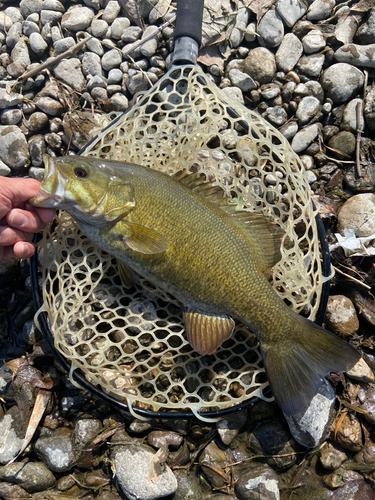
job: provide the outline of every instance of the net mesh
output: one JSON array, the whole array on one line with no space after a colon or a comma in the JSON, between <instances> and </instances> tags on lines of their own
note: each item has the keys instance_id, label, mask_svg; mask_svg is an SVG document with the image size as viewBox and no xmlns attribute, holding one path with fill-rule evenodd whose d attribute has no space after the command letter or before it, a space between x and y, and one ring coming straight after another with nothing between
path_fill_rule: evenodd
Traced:
<instances>
[{"instance_id":1,"label":"net mesh","mask_svg":"<svg viewBox=\"0 0 375 500\"><path fill-rule=\"evenodd\" d=\"M192 350L185 338L180 306L174 298L141 278L138 285L127 291L122 287L115 262L80 233L71 217L62 211L52 225L44 232L39 256L43 282L43 310L47 312L49 324L57 348L71 363L73 369L81 369L88 381L132 407L153 411L161 409L187 409L204 418L204 411L224 409L254 397L269 399L264 393L268 387L255 337L246 327L237 323L233 336L212 355L203 357ZM272 270L271 283L282 299L297 312L313 320L318 309L323 281L315 215L303 167L283 136L255 113L234 101L214 86L200 68L195 66L183 66L172 68L152 89L140 95L136 104L125 114L118 116L85 147L81 154L142 164L172 174L182 169L205 172L209 179L222 187L228 196L244 210L259 212L273 219L285 232L281 247L282 258Z\"/></svg>"}]
</instances>

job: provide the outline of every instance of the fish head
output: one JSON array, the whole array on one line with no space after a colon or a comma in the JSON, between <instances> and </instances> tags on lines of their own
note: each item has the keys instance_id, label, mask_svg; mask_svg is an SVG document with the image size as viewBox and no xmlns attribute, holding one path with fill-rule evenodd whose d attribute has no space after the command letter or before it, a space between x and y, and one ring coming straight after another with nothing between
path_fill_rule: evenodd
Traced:
<instances>
[{"instance_id":1,"label":"fish head","mask_svg":"<svg viewBox=\"0 0 375 500\"><path fill-rule=\"evenodd\" d=\"M91 224L104 224L121 219L135 207L134 190L130 183L121 179L106 166L104 161L97 158L77 156L55 157L44 155L45 175L37 195L28 202L37 207L50 207L65 210L77 220Z\"/></svg>"}]
</instances>

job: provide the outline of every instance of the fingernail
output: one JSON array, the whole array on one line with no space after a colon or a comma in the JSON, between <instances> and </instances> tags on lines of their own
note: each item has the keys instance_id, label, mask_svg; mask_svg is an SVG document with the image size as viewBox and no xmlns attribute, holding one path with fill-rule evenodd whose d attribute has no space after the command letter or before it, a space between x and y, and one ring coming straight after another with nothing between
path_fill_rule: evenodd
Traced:
<instances>
[{"instance_id":1,"label":"fingernail","mask_svg":"<svg viewBox=\"0 0 375 500\"><path fill-rule=\"evenodd\" d=\"M23 214L20 212L15 212L10 219L10 223L14 226L22 227L23 226L27 223L27 217Z\"/></svg>"}]
</instances>

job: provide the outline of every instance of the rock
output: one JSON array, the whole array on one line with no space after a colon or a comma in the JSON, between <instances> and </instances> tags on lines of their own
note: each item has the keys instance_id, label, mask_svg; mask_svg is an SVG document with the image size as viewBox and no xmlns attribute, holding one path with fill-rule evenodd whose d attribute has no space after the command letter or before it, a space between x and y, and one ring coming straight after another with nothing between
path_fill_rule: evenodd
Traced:
<instances>
[{"instance_id":1,"label":"rock","mask_svg":"<svg viewBox=\"0 0 375 500\"><path fill-rule=\"evenodd\" d=\"M340 421L340 425L336 430L335 438L335 442L339 444L343 448L352 452L358 452L362 447L362 432L361 425L358 419L352 414L345 414L344 418Z\"/></svg>"},{"instance_id":2,"label":"rock","mask_svg":"<svg viewBox=\"0 0 375 500\"><path fill-rule=\"evenodd\" d=\"M230 445L241 429L244 425L247 419L247 413L246 410L231 413L222 418L216 423L216 427L221 440L225 445Z\"/></svg>"},{"instance_id":3,"label":"rock","mask_svg":"<svg viewBox=\"0 0 375 500\"><path fill-rule=\"evenodd\" d=\"M64 52L75 45L75 41L73 37L68 37L61 39L57 40L53 43L53 47L55 51L55 55L57 55Z\"/></svg>"},{"instance_id":4,"label":"rock","mask_svg":"<svg viewBox=\"0 0 375 500\"><path fill-rule=\"evenodd\" d=\"M348 458L346 454L340 447L335 444L330 442L326 442L324 446L320 449L319 454L319 459L322 466L326 469L331 470L335 470L339 468Z\"/></svg>"},{"instance_id":5,"label":"rock","mask_svg":"<svg viewBox=\"0 0 375 500\"><path fill-rule=\"evenodd\" d=\"M158 498L163 498L174 493L177 489L177 481L172 471L165 465L160 474L155 474L152 480L148 480L151 464L155 454L154 450L147 446L135 443L132 443L127 446L120 446L115 448L111 454L111 460L115 463L116 478L122 491L129 500L138 500L141 498L144 500L152 500Z\"/></svg>"},{"instance_id":6,"label":"rock","mask_svg":"<svg viewBox=\"0 0 375 500\"><path fill-rule=\"evenodd\" d=\"M9 49L13 49L13 48L20 39L22 35L22 24L19 22L15 22L11 27L8 32L6 39L6 44Z\"/></svg>"},{"instance_id":7,"label":"rock","mask_svg":"<svg viewBox=\"0 0 375 500\"><path fill-rule=\"evenodd\" d=\"M0 30L5 31L3 32L8 32L13 24L13 22L11 18L4 13L6 12L0 12Z\"/></svg>"},{"instance_id":8,"label":"rock","mask_svg":"<svg viewBox=\"0 0 375 500\"><path fill-rule=\"evenodd\" d=\"M299 125L304 125L308 123L319 111L321 107L319 100L315 97L311 96L307 96L302 99L299 104L296 112L295 116L298 121Z\"/></svg>"},{"instance_id":9,"label":"rock","mask_svg":"<svg viewBox=\"0 0 375 500\"><path fill-rule=\"evenodd\" d=\"M0 160L0 176L5 177L10 175L11 171L11 169Z\"/></svg>"},{"instance_id":10,"label":"rock","mask_svg":"<svg viewBox=\"0 0 375 500\"><path fill-rule=\"evenodd\" d=\"M268 465L259 465L241 474L235 484L235 491L239 500L280 500L280 495L278 483L278 478L274 471Z\"/></svg>"},{"instance_id":11,"label":"rock","mask_svg":"<svg viewBox=\"0 0 375 500\"><path fill-rule=\"evenodd\" d=\"M189 473L183 469L179 470L177 469L174 473L178 484L177 489L173 497L173 500L203 500L205 496L202 487L198 478L195 473Z\"/></svg>"},{"instance_id":12,"label":"rock","mask_svg":"<svg viewBox=\"0 0 375 500\"><path fill-rule=\"evenodd\" d=\"M0 113L1 119L1 123L4 125L15 125L20 122L23 116L22 111L19 109L3 109L5 110Z\"/></svg>"},{"instance_id":13,"label":"rock","mask_svg":"<svg viewBox=\"0 0 375 500\"><path fill-rule=\"evenodd\" d=\"M199 458L199 463L209 483L215 488L220 488L224 487L227 483L226 476L224 472L224 467L226 464L226 459L224 451L220 449L218 445L214 442L210 442L204 449L202 453Z\"/></svg>"},{"instance_id":14,"label":"rock","mask_svg":"<svg viewBox=\"0 0 375 500\"><path fill-rule=\"evenodd\" d=\"M44 113L51 116L61 115L63 108L62 104L58 101L50 97L44 96L37 96L34 98L34 102L38 108ZM41 114L36 115L39 117Z\"/></svg>"},{"instance_id":15,"label":"rock","mask_svg":"<svg viewBox=\"0 0 375 500\"><path fill-rule=\"evenodd\" d=\"M367 364L364 359L360 358L358 362L351 369L346 372L347 376L355 380L362 382L368 383L372 383L375 381L375 377L373 372Z\"/></svg>"},{"instance_id":16,"label":"rock","mask_svg":"<svg viewBox=\"0 0 375 500\"><path fill-rule=\"evenodd\" d=\"M310 185L317 181L318 179L315 173L311 171L306 171L306 179L308 183Z\"/></svg>"},{"instance_id":17,"label":"rock","mask_svg":"<svg viewBox=\"0 0 375 500\"><path fill-rule=\"evenodd\" d=\"M119 3L115 0L110 0L107 4L104 10L103 14L102 19L108 23L109 25L113 23L118 16L120 12L121 9Z\"/></svg>"},{"instance_id":18,"label":"rock","mask_svg":"<svg viewBox=\"0 0 375 500\"><path fill-rule=\"evenodd\" d=\"M250 76L243 72L238 69L230 69L229 74L228 74L232 84L233 85L239 88L241 91L246 92L250 91L257 88L257 86L253 79Z\"/></svg>"},{"instance_id":19,"label":"rock","mask_svg":"<svg viewBox=\"0 0 375 500\"><path fill-rule=\"evenodd\" d=\"M130 22L128 18L124 17L117 17L113 22L111 26L111 36L113 39L120 40L123 32L126 29L130 26ZM92 24L91 27L92 29Z\"/></svg>"},{"instance_id":20,"label":"rock","mask_svg":"<svg viewBox=\"0 0 375 500\"><path fill-rule=\"evenodd\" d=\"M107 33L109 26L107 22L101 19L94 19L91 24L91 28L92 36L94 37L101 38Z\"/></svg>"},{"instance_id":21,"label":"rock","mask_svg":"<svg viewBox=\"0 0 375 500\"><path fill-rule=\"evenodd\" d=\"M320 30L312 30L302 38L302 42L305 55L306 54L311 54L319 51L323 49L326 45L325 39Z\"/></svg>"},{"instance_id":22,"label":"rock","mask_svg":"<svg viewBox=\"0 0 375 500\"><path fill-rule=\"evenodd\" d=\"M311 77L316 78L320 75L325 59L324 54L315 54L308 56L302 56L298 62L297 67L301 73Z\"/></svg>"},{"instance_id":23,"label":"rock","mask_svg":"<svg viewBox=\"0 0 375 500\"><path fill-rule=\"evenodd\" d=\"M104 70L108 71L119 66L121 66L120 65L122 61L122 56L121 52L116 49L112 49L104 54L102 58L102 66Z\"/></svg>"},{"instance_id":24,"label":"rock","mask_svg":"<svg viewBox=\"0 0 375 500\"><path fill-rule=\"evenodd\" d=\"M292 70L295 66L299 60L302 55L303 51L303 47L301 41L292 33L287 33L284 37L276 53L276 62L278 70L286 73Z\"/></svg>"},{"instance_id":25,"label":"rock","mask_svg":"<svg viewBox=\"0 0 375 500\"><path fill-rule=\"evenodd\" d=\"M354 153L356 148L356 138L352 133L345 130L340 132L329 140L328 146L334 150L336 150L331 153L335 156L340 159L350 159Z\"/></svg>"},{"instance_id":26,"label":"rock","mask_svg":"<svg viewBox=\"0 0 375 500\"><path fill-rule=\"evenodd\" d=\"M371 439L367 439L364 444L363 448L354 456L354 461L360 464L367 465L374 465L375 463L375 444Z\"/></svg>"},{"instance_id":27,"label":"rock","mask_svg":"<svg viewBox=\"0 0 375 500\"><path fill-rule=\"evenodd\" d=\"M99 419L89 418L80 418L75 422L74 429L74 433L73 438L75 446L79 448L83 447L87 442L98 434L102 428L102 424Z\"/></svg>"},{"instance_id":28,"label":"rock","mask_svg":"<svg viewBox=\"0 0 375 500\"><path fill-rule=\"evenodd\" d=\"M364 76L362 72L349 64L343 63L334 64L324 71L321 80L321 84L328 97L336 104L341 104L346 102L357 94L363 86L364 80Z\"/></svg>"},{"instance_id":29,"label":"rock","mask_svg":"<svg viewBox=\"0 0 375 500\"><path fill-rule=\"evenodd\" d=\"M94 17L94 13L93 10L87 7L75 7L63 15L61 20L61 24L62 28L71 31L77 31L86 30L90 25Z\"/></svg>"},{"instance_id":30,"label":"rock","mask_svg":"<svg viewBox=\"0 0 375 500\"><path fill-rule=\"evenodd\" d=\"M31 34L36 33L40 34L40 30L37 24L34 22L26 20L27 21L23 21L22 26L24 35L25 35L30 38L30 36Z\"/></svg>"},{"instance_id":31,"label":"rock","mask_svg":"<svg viewBox=\"0 0 375 500\"><path fill-rule=\"evenodd\" d=\"M22 488L20 486L5 482L1 482L0 485L0 497L6 499L17 499L22 500L26 499L31 498L33 497Z\"/></svg>"},{"instance_id":32,"label":"rock","mask_svg":"<svg viewBox=\"0 0 375 500\"><path fill-rule=\"evenodd\" d=\"M375 44L375 7L373 7L370 12L370 16L368 17L367 21L360 25L356 32L355 37L357 42L361 45L371 44Z\"/></svg>"},{"instance_id":33,"label":"rock","mask_svg":"<svg viewBox=\"0 0 375 500\"><path fill-rule=\"evenodd\" d=\"M265 115L264 115L266 119L276 127L279 127L285 124L288 118L288 117L287 113L283 107L279 106L274 106L276 107L268 107L266 110Z\"/></svg>"},{"instance_id":34,"label":"rock","mask_svg":"<svg viewBox=\"0 0 375 500\"><path fill-rule=\"evenodd\" d=\"M333 412L335 401L335 392L330 383L325 378L323 384L306 409L292 416L284 415L288 424L290 430L295 440L304 446L311 448L318 446L326 437L327 432Z\"/></svg>"},{"instance_id":35,"label":"rock","mask_svg":"<svg viewBox=\"0 0 375 500\"><path fill-rule=\"evenodd\" d=\"M23 440L23 434L19 428L20 422L15 419L19 419L19 415L18 408L14 406L8 411L0 421L0 464L6 464L17 455L21 448Z\"/></svg>"},{"instance_id":36,"label":"rock","mask_svg":"<svg viewBox=\"0 0 375 500\"><path fill-rule=\"evenodd\" d=\"M46 146L44 141L44 137L41 135L35 135L30 138L29 145L30 158L34 167L41 167L43 164L43 156L46 152Z\"/></svg>"},{"instance_id":37,"label":"rock","mask_svg":"<svg viewBox=\"0 0 375 500\"><path fill-rule=\"evenodd\" d=\"M41 130L48 125L49 121L49 120L48 116L44 113L40 112L36 112L34 113L33 113L29 116L28 125L30 132L37 132Z\"/></svg>"},{"instance_id":38,"label":"rock","mask_svg":"<svg viewBox=\"0 0 375 500\"><path fill-rule=\"evenodd\" d=\"M43 55L48 46L41 35L38 33L32 33L29 38L30 47L35 54L39 56L39 57Z\"/></svg>"},{"instance_id":39,"label":"rock","mask_svg":"<svg viewBox=\"0 0 375 500\"><path fill-rule=\"evenodd\" d=\"M274 420L261 424L250 433L248 447L255 455L286 455L278 457L268 458L265 459L268 465L281 471L289 469L296 461L296 457L293 453L295 450L295 442L283 425L278 421Z\"/></svg>"},{"instance_id":40,"label":"rock","mask_svg":"<svg viewBox=\"0 0 375 500\"><path fill-rule=\"evenodd\" d=\"M375 68L375 43L368 45L348 44L341 47L335 52L334 56L337 61L341 63L347 63L356 66L370 68Z\"/></svg>"},{"instance_id":41,"label":"rock","mask_svg":"<svg viewBox=\"0 0 375 500\"><path fill-rule=\"evenodd\" d=\"M350 14L350 8L348 11L344 12L342 16L338 20L335 29L335 37L337 41L343 44L347 44L351 43L356 32L357 31L358 23L355 15Z\"/></svg>"},{"instance_id":42,"label":"rock","mask_svg":"<svg viewBox=\"0 0 375 500\"><path fill-rule=\"evenodd\" d=\"M108 84L107 80L105 78L98 75L93 76L89 81L88 79L87 85L87 89L90 93L94 88L100 87L101 88L107 88Z\"/></svg>"},{"instance_id":43,"label":"rock","mask_svg":"<svg viewBox=\"0 0 375 500\"><path fill-rule=\"evenodd\" d=\"M280 132L286 139L290 141L295 136L298 131L298 126L297 122L290 122L281 127Z\"/></svg>"},{"instance_id":44,"label":"rock","mask_svg":"<svg viewBox=\"0 0 375 500\"><path fill-rule=\"evenodd\" d=\"M352 483L358 480L363 480L362 476L358 473L351 470L347 470L343 468L340 468L328 475L323 477L323 481L325 485L326 485L330 488L336 488L341 487L347 483ZM342 496L342 500L349 500L348 497L343 497ZM357 500L363 500L362 498ZM332 499L332 496L329 498ZM351 499L353 497L349 497Z\"/></svg>"},{"instance_id":45,"label":"rock","mask_svg":"<svg viewBox=\"0 0 375 500\"><path fill-rule=\"evenodd\" d=\"M156 448L160 448L165 445L173 446L174 447L178 447L182 443L183 439L180 435L174 432L170 431L163 431L153 430L148 435L148 444Z\"/></svg>"},{"instance_id":46,"label":"rock","mask_svg":"<svg viewBox=\"0 0 375 500\"><path fill-rule=\"evenodd\" d=\"M338 228L341 235L345 235L345 230L353 230L357 237L369 236L375 233L375 194L369 193L362 193L364 194L359 194L352 197L345 202L338 214Z\"/></svg>"},{"instance_id":47,"label":"rock","mask_svg":"<svg viewBox=\"0 0 375 500\"><path fill-rule=\"evenodd\" d=\"M251 50L246 58L243 63L244 72L251 76L256 83L257 81L260 85L271 82L274 77L276 72L276 65L275 58L274 54L267 49L262 47L259 47Z\"/></svg>"},{"instance_id":48,"label":"rock","mask_svg":"<svg viewBox=\"0 0 375 500\"><path fill-rule=\"evenodd\" d=\"M19 485L21 487L28 492L33 492L42 491L52 487L55 484L56 480L53 474L46 466L46 465L40 462L29 462L25 463L18 462L0 467L0 477L1 481L5 481Z\"/></svg>"},{"instance_id":49,"label":"rock","mask_svg":"<svg viewBox=\"0 0 375 500\"><path fill-rule=\"evenodd\" d=\"M99 55L90 52L86 52L82 58L82 70L83 74L86 78L90 76L96 76L94 75L102 76L102 67Z\"/></svg>"},{"instance_id":50,"label":"rock","mask_svg":"<svg viewBox=\"0 0 375 500\"><path fill-rule=\"evenodd\" d=\"M375 493L373 489L370 484L365 483L364 479L354 479L349 481L343 486L334 492L334 494L329 498L332 500L375 500Z\"/></svg>"},{"instance_id":51,"label":"rock","mask_svg":"<svg viewBox=\"0 0 375 500\"><path fill-rule=\"evenodd\" d=\"M325 320L326 327L331 331L339 336L346 337L351 335L357 331L359 327L359 323L355 308L351 300L343 295L335 295L328 298Z\"/></svg>"},{"instance_id":52,"label":"rock","mask_svg":"<svg viewBox=\"0 0 375 500\"><path fill-rule=\"evenodd\" d=\"M321 124L314 124L308 126L297 132L292 141L291 147L296 153L300 153L309 147L318 136L321 130Z\"/></svg>"},{"instance_id":53,"label":"rock","mask_svg":"<svg viewBox=\"0 0 375 500\"><path fill-rule=\"evenodd\" d=\"M143 43L140 48L141 52L142 55L149 58L153 56L156 52L158 47L158 27L154 26L148 26L145 30L142 36L142 39L145 39L154 34L154 36L148 40Z\"/></svg>"},{"instance_id":54,"label":"rock","mask_svg":"<svg viewBox=\"0 0 375 500\"><path fill-rule=\"evenodd\" d=\"M73 89L78 92L82 92L85 88L85 79L82 73L81 64L80 60L76 58L71 58L67 59L64 59L57 64L54 68L54 75L57 79L62 81Z\"/></svg>"},{"instance_id":55,"label":"rock","mask_svg":"<svg viewBox=\"0 0 375 500\"><path fill-rule=\"evenodd\" d=\"M72 433L66 429L58 429L48 434L43 435L37 439L34 446L37 456L45 462L49 469L55 472L61 473L69 471L76 464L76 457L73 444Z\"/></svg>"},{"instance_id":56,"label":"rock","mask_svg":"<svg viewBox=\"0 0 375 500\"><path fill-rule=\"evenodd\" d=\"M335 0L314 0L310 6L307 12L306 19L310 21L314 21L315 22L321 20L326 19L331 15L332 10L335 6Z\"/></svg>"},{"instance_id":57,"label":"rock","mask_svg":"<svg viewBox=\"0 0 375 500\"><path fill-rule=\"evenodd\" d=\"M281 18L277 11L270 9L264 15L261 19L258 26L257 32L259 36L259 42L261 46L269 48L273 48L279 46L283 39L284 33L284 26Z\"/></svg>"},{"instance_id":58,"label":"rock","mask_svg":"<svg viewBox=\"0 0 375 500\"><path fill-rule=\"evenodd\" d=\"M117 112L121 112L126 111L129 107L129 102L125 95L120 92L118 92L113 95L108 100L104 102L104 108L106 112L116 111Z\"/></svg>"},{"instance_id":59,"label":"rock","mask_svg":"<svg viewBox=\"0 0 375 500\"><path fill-rule=\"evenodd\" d=\"M25 68L31 64L28 47L26 43L24 38L21 38L16 44L12 50L11 53L11 58L12 62L15 62L19 64L23 67Z\"/></svg>"},{"instance_id":60,"label":"rock","mask_svg":"<svg viewBox=\"0 0 375 500\"><path fill-rule=\"evenodd\" d=\"M0 126L0 142L1 158L4 163L12 169L17 171L23 169L29 160L29 154L27 142L25 136L17 125L11 125L9 126Z\"/></svg>"},{"instance_id":61,"label":"rock","mask_svg":"<svg viewBox=\"0 0 375 500\"><path fill-rule=\"evenodd\" d=\"M150 86L148 81L144 74L140 72L136 72L135 74L130 77L126 83L126 86L131 95L133 95L143 90L148 90Z\"/></svg>"},{"instance_id":62,"label":"rock","mask_svg":"<svg viewBox=\"0 0 375 500\"><path fill-rule=\"evenodd\" d=\"M62 13L57 11L46 10L42 10L40 15L40 19L42 26L51 25L55 23L60 21L62 17Z\"/></svg>"},{"instance_id":63,"label":"rock","mask_svg":"<svg viewBox=\"0 0 375 500\"><path fill-rule=\"evenodd\" d=\"M249 12L247 8L239 8L237 12L236 20L234 28L233 28L229 38L230 44L233 48L238 48L244 37L244 31L247 28L249 20Z\"/></svg>"},{"instance_id":64,"label":"rock","mask_svg":"<svg viewBox=\"0 0 375 500\"><path fill-rule=\"evenodd\" d=\"M121 40L126 43L133 43L142 37L142 30L140 27L136 26L131 26L128 28L122 33Z\"/></svg>"},{"instance_id":65,"label":"rock","mask_svg":"<svg viewBox=\"0 0 375 500\"><path fill-rule=\"evenodd\" d=\"M279 14L289 28L294 26L297 21L303 17L306 12L306 7L304 2L299 0L278 0L276 5L276 9Z\"/></svg>"},{"instance_id":66,"label":"rock","mask_svg":"<svg viewBox=\"0 0 375 500\"><path fill-rule=\"evenodd\" d=\"M363 110L363 103L362 99L358 98L356 99L352 99L345 107L342 120L340 126L341 130L345 130L349 129L351 133L356 133L358 129L362 131L364 130L365 123L364 119ZM357 109L358 105L360 110L359 117L359 123L357 123Z\"/></svg>"}]
</instances>

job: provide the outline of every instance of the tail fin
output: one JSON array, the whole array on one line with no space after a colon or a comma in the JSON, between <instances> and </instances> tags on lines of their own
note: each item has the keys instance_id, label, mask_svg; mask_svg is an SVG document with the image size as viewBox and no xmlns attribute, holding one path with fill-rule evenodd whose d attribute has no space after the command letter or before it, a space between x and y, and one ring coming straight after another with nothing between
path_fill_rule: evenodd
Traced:
<instances>
[{"instance_id":1,"label":"tail fin","mask_svg":"<svg viewBox=\"0 0 375 500\"><path fill-rule=\"evenodd\" d=\"M291 332L289 339L281 345L277 343L260 346L268 379L276 401L285 414L292 416L307 407L323 383L323 378L331 372L343 372L349 370L360 358L359 353L346 342L310 321L300 316L296 318L294 332Z\"/></svg>"}]
</instances>

